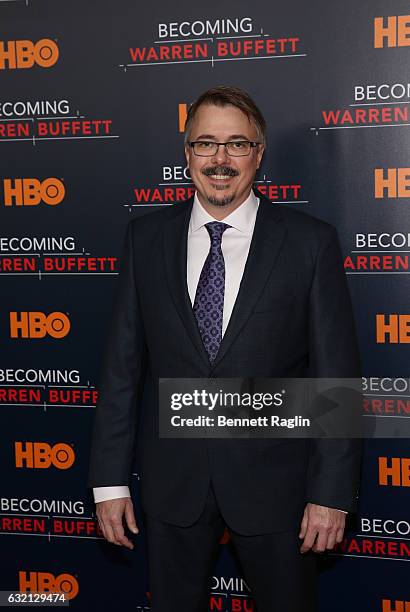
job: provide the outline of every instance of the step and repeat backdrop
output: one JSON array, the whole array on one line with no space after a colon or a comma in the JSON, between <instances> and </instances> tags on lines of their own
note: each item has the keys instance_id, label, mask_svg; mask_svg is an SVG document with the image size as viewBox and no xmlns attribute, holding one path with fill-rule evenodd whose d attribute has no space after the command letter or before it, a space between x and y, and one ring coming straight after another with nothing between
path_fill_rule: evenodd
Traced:
<instances>
[{"instance_id":1,"label":"step and repeat backdrop","mask_svg":"<svg viewBox=\"0 0 410 612\"><path fill-rule=\"evenodd\" d=\"M105 543L97 524L91 492L86 486L91 428L98 391L102 350L116 285L126 222L188 198L194 191L183 156L183 129L188 106L203 90L222 83L246 88L263 111L269 127L267 152L255 186L272 201L330 221L338 230L356 316L363 361L364 419L393 419L398 431L410 412L410 77L410 9L407 2L300 0L250 3L228 0L218 7L181 0L176 6L162 0L146 5L135 0L108 2L69 0L0 0L0 267L1 283L0 334L1 470L0 515L1 570L0 591L65 591L73 610L150 610L150 595L143 535L137 537L134 552ZM410 601L410 447L407 439L366 441L359 515L351 520L343 543L321 561L320 612L409 612ZM252 597L225 536L213 578L209 610L248 612L254 609ZM139 520L138 465L132 477L132 493Z\"/></svg>"}]
</instances>

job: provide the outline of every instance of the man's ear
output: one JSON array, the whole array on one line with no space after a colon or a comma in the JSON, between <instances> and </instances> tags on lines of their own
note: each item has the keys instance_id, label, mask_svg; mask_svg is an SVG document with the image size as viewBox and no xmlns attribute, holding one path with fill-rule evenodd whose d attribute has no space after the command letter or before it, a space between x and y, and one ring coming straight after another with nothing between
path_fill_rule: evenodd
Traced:
<instances>
[{"instance_id":1,"label":"man's ear","mask_svg":"<svg viewBox=\"0 0 410 612\"><path fill-rule=\"evenodd\" d=\"M265 150L265 146L263 145L258 145L257 162L257 169L259 169L262 159Z\"/></svg>"},{"instance_id":2,"label":"man's ear","mask_svg":"<svg viewBox=\"0 0 410 612\"><path fill-rule=\"evenodd\" d=\"M184 149L186 161L187 163L188 168L189 166L189 146L185 145Z\"/></svg>"}]
</instances>

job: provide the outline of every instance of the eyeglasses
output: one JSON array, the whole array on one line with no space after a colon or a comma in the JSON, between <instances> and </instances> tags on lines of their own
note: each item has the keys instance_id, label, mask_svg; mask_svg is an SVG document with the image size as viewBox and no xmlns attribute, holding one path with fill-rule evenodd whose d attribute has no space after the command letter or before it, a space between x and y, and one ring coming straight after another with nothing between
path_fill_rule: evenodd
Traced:
<instances>
[{"instance_id":1,"label":"eyeglasses","mask_svg":"<svg viewBox=\"0 0 410 612\"><path fill-rule=\"evenodd\" d=\"M205 157L210 157L216 155L219 150L219 146L224 145L225 149L229 156L237 157L246 156L250 154L251 149L262 143L257 142L242 141L238 141L220 142L220 143L212 141L193 141L189 142L189 146L193 149L195 155Z\"/></svg>"}]
</instances>

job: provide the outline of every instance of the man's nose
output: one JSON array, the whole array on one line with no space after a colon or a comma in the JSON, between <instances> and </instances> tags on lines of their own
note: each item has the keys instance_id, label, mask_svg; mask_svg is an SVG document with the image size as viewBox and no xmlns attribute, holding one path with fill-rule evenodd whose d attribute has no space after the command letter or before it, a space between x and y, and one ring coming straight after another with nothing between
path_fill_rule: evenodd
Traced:
<instances>
[{"instance_id":1,"label":"man's nose","mask_svg":"<svg viewBox=\"0 0 410 612\"><path fill-rule=\"evenodd\" d=\"M218 164L229 163L229 157L226 151L226 147L224 145L220 145L217 152L216 153L213 158Z\"/></svg>"}]
</instances>

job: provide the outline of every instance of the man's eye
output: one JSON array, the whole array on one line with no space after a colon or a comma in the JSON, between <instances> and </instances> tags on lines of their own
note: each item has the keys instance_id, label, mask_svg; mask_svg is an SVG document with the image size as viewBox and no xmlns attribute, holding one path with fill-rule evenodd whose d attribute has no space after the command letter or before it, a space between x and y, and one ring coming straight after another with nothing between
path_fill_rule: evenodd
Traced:
<instances>
[{"instance_id":1,"label":"man's eye","mask_svg":"<svg viewBox=\"0 0 410 612\"><path fill-rule=\"evenodd\" d=\"M240 141L231 143L235 149L240 149L238 150L246 148L247 143L243 141Z\"/></svg>"},{"instance_id":2,"label":"man's eye","mask_svg":"<svg viewBox=\"0 0 410 612\"><path fill-rule=\"evenodd\" d=\"M198 147L203 149L207 148L211 148L209 147L214 143L208 142L202 141L204 142L198 142L196 143Z\"/></svg>"}]
</instances>

